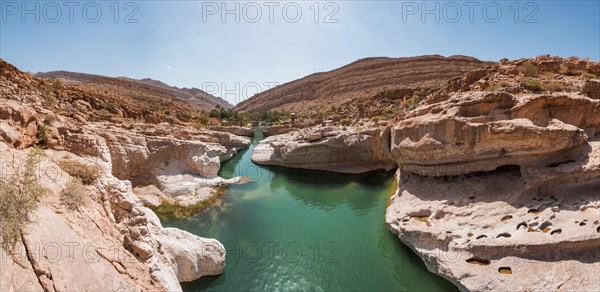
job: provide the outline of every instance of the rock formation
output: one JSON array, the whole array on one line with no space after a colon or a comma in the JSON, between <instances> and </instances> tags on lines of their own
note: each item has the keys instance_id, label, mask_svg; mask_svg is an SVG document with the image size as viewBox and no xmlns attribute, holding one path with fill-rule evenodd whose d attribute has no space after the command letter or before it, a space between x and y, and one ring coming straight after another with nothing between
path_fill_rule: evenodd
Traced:
<instances>
[{"instance_id":1,"label":"rock formation","mask_svg":"<svg viewBox=\"0 0 600 292\"><path fill-rule=\"evenodd\" d=\"M345 173L360 173L380 169L390 170L396 167L395 162L389 150L390 127L373 129L359 128L351 128L347 130L331 127L316 127L314 128L268 137L255 147L252 157L253 161L258 164L283 166L297 168L324 170Z\"/></svg>"},{"instance_id":2,"label":"rock formation","mask_svg":"<svg viewBox=\"0 0 600 292\"><path fill-rule=\"evenodd\" d=\"M575 63L556 58L557 66L548 66L547 57L509 62L471 80L458 80L458 86L452 83L393 127L391 152L398 164L399 189L391 199L386 214L386 222L392 232L421 256L430 270L450 280L462 290L541 290L592 291L600 289L597 279L600 262L600 101L588 91L590 81L586 81L580 76L564 76L558 71ZM536 77L541 82L561 82L562 86L539 92L521 80L530 78L518 74L514 67L525 64L539 69L547 77ZM599 63L585 62L579 67L592 72ZM501 83L505 84L493 91L481 89Z\"/></svg>"},{"instance_id":3,"label":"rock formation","mask_svg":"<svg viewBox=\"0 0 600 292\"><path fill-rule=\"evenodd\" d=\"M211 126L210 129L215 131L224 132L230 133L238 136L251 137L254 135L254 130L251 128L235 126Z\"/></svg>"}]
</instances>

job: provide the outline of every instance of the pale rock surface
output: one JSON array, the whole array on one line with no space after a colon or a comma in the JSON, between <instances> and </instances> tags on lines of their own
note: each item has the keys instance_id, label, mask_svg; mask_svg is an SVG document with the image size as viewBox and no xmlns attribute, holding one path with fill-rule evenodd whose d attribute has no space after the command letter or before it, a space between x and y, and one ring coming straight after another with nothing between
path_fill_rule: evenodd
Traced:
<instances>
[{"instance_id":1,"label":"pale rock surface","mask_svg":"<svg viewBox=\"0 0 600 292\"><path fill-rule=\"evenodd\" d=\"M366 129L350 127L346 130L330 127L317 127L309 129L296 131L285 134L267 137L256 146L252 155L252 161L258 164L283 166L288 167L332 171L344 173L360 173L380 169L389 170L394 169L396 165L389 151L389 141L390 131L389 127L385 128Z\"/></svg>"},{"instance_id":2,"label":"pale rock surface","mask_svg":"<svg viewBox=\"0 0 600 292\"><path fill-rule=\"evenodd\" d=\"M428 269L449 280L462 290L477 291L491 290L522 291L600 291L598 277L600 263L600 101L576 92L538 94L524 93L517 94L468 91L452 93L447 99L420 106L407 119L397 122L391 132L391 151L398 164L399 187L386 211L386 222L391 230L423 259Z\"/></svg>"},{"instance_id":3,"label":"pale rock surface","mask_svg":"<svg viewBox=\"0 0 600 292\"><path fill-rule=\"evenodd\" d=\"M208 128L211 130L230 133L238 136L251 137L254 135L254 131L252 128L236 126L212 126Z\"/></svg>"}]
</instances>

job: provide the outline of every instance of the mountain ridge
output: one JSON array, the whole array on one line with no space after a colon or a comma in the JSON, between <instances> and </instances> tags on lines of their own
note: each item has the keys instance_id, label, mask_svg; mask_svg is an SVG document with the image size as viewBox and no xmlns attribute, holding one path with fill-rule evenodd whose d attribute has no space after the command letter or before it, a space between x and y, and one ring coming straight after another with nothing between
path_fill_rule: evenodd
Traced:
<instances>
[{"instance_id":1,"label":"mountain ridge","mask_svg":"<svg viewBox=\"0 0 600 292\"><path fill-rule=\"evenodd\" d=\"M83 73L59 70L61 71L54 71L30 73L33 77L41 78L60 79L63 83L78 85L87 85L92 84L97 85L107 81L116 80L120 80L125 82L129 82L146 87L151 90L156 90L189 104L195 108L202 110L210 110L217 106L228 108L234 107L224 99L212 95L200 89L192 87L192 88L172 86L162 81L148 78L137 79L123 76L117 77L112 77L95 74Z\"/></svg>"},{"instance_id":2,"label":"mountain ridge","mask_svg":"<svg viewBox=\"0 0 600 292\"><path fill-rule=\"evenodd\" d=\"M467 56L458 55L446 57L439 55L422 55L424 56L394 58L390 57L373 57L363 58L329 71L314 73L278 86L257 94L250 98L237 104L234 109L241 111L256 112L275 110L291 111L303 113L312 113L323 107L322 101L327 100L327 106L337 106L352 99L368 97L388 89L411 88L439 88L448 80L484 66L489 63Z\"/></svg>"}]
</instances>

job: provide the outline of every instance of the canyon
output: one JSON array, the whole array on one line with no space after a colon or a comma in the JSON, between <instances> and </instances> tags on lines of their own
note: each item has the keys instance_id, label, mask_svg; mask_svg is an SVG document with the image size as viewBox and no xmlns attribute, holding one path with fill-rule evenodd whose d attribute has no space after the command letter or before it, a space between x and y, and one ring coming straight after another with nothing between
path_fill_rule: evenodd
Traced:
<instances>
[{"instance_id":1,"label":"canyon","mask_svg":"<svg viewBox=\"0 0 600 292\"><path fill-rule=\"evenodd\" d=\"M238 110L253 112L272 110L292 111L305 115L302 121L267 126L267 138L251 145L252 129L234 126L198 127L194 116L200 112L172 96L168 98L143 85L125 86L127 80L92 79L77 75L82 81L60 84L48 79L34 78L0 59L0 148L3 179L19 173L41 146L36 174L44 193L27 217L27 229L16 240L13 253L2 250L0 290L56 291L61 290L182 290L181 283L221 274L225 268L226 249L221 242L172 227L165 227L155 212L162 204L192 207L218 196L218 187L249 182L238 170L232 177L219 177L221 165L245 150L244 158L260 165L341 173L348 176L395 170L395 189L380 219L389 231L418 255L428 269L464 291L499 290L600 290L596 272L600 269L600 62L547 56L487 63L466 56L426 56L406 58L367 58L329 72L311 75L259 94L236 106ZM293 181L305 176L316 180L300 186L310 188L321 183L336 190L319 171L311 175L269 170L273 181L252 182L236 191L240 198L276 193L282 186L293 196L299 196ZM65 202L64 195L75 178L88 179L79 188L84 197L76 205ZM349 191L358 186L336 177ZM332 210L331 203L321 202L320 211ZM294 201L320 202L305 198L297 197ZM368 184L360 186L362 193L368 193ZM116 88L128 88L123 95ZM102 80L102 86L89 85ZM88 169L88 178L80 172Z\"/></svg>"}]
</instances>

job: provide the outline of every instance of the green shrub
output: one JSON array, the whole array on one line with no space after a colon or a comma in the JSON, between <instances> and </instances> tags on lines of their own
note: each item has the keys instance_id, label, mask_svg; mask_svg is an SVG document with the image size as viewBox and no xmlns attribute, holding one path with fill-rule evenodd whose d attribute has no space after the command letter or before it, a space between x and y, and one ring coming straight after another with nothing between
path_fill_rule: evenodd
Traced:
<instances>
[{"instance_id":1,"label":"green shrub","mask_svg":"<svg viewBox=\"0 0 600 292\"><path fill-rule=\"evenodd\" d=\"M58 90L62 89L63 88L63 84L61 80L60 79L56 79L54 80L52 85L53 89Z\"/></svg>"},{"instance_id":2,"label":"green shrub","mask_svg":"<svg viewBox=\"0 0 600 292\"><path fill-rule=\"evenodd\" d=\"M522 73L526 76L537 76L538 72L538 66L532 63L526 63L521 66L520 71Z\"/></svg>"},{"instance_id":3,"label":"green shrub","mask_svg":"<svg viewBox=\"0 0 600 292\"><path fill-rule=\"evenodd\" d=\"M542 85L539 81L533 79L529 79L521 83L521 86L524 88L533 92L540 92L543 90Z\"/></svg>"},{"instance_id":4,"label":"green shrub","mask_svg":"<svg viewBox=\"0 0 600 292\"><path fill-rule=\"evenodd\" d=\"M549 83L544 83L542 84L542 88L544 91L555 92L563 91L564 89L564 87L562 83L554 82L547 82Z\"/></svg>"},{"instance_id":5,"label":"green shrub","mask_svg":"<svg viewBox=\"0 0 600 292\"><path fill-rule=\"evenodd\" d=\"M83 198L84 186L79 178L71 178L61 193L61 200L68 208L73 210L77 208L77 206L81 205Z\"/></svg>"},{"instance_id":6,"label":"green shrub","mask_svg":"<svg viewBox=\"0 0 600 292\"><path fill-rule=\"evenodd\" d=\"M500 85L496 84L492 84L485 88L485 91L492 92L494 92L499 90L503 87Z\"/></svg>"},{"instance_id":7,"label":"green shrub","mask_svg":"<svg viewBox=\"0 0 600 292\"><path fill-rule=\"evenodd\" d=\"M47 113L44 117L44 124L49 125L56 121L57 120L57 116L53 113Z\"/></svg>"},{"instance_id":8,"label":"green shrub","mask_svg":"<svg viewBox=\"0 0 600 292\"><path fill-rule=\"evenodd\" d=\"M36 206L37 202L45 192L36 174L38 165L41 159L42 153L40 149L34 149L29 154L23 170L17 172L9 178L0 177L0 227L1 247L6 253L13 254L16 243L21 240L27 221L28 215Z\"/></svg>"},{"instance_id":9,"label":"green shrub","mask_svg":"<svg viewBox=\"0 0 600 292\"><path fill-rule=\"evenodd\" d=\"M583 77L587 79L592 79L597 78L599 77L594 74L588 72L584 72L583 75Z\"/></svg>"},{"instance_id":10,"label":"green shrub","mask_svg":"<svg viewBox=\"0 0 600 292\"><path fill-rule=\"evenodd\" d=\"M38 141L37 144L41 146L47 146L49 137L48 130L49 129L47 125L41 124L43 125L38 125L38 131L36 137Z\"/></svg>"},{"instance_id":11,"label":"green shrub","mask_svg":"<svg viewBox=\"0 0 600 292\"><path fill-rule=\"evenodd\" d=\"M227 186L223 185L218 185L220 186L215 187L210 197L204 200L200 201L195 204L188 206L184 206L178 203L177 201L173 202L162 201L160 205L153 210L163 219L169 219L171 218L180 219L189 217L210 206L214 204L218 201L220 197L226 193Z\"/></svg>"},{"instance_id":12,"label":"green shrub","mask_svg":"<svg viewBox=\"0 0 600 292\"><path fill-rule=\"evenodd\" d=\"M201 125L208 125L209 123L209 118L206 114L202 114L200 115L198 120Z\"/></svg>"},{"instance_id":13,"label":"green shrub","mask_svg":"<svg viewBox=\"0 0 600 292\"><path fill-rule=\"evenodd\" d=\"M99 166L94 164L88 164L76 161L68 160L61 160L58 164L62 169L70 175L79 179L82 183L87 185L91 184L100 176L101 170Z\"/></svg>"},{"instance_id":14,"label":"green shrub","mask_svg":"<svg viewBox=\"0 0 600 292\"><path fill-rule=\"evenodd\" d=\"M383 116L388 118L393 117L397 115L397 109L391 108L385 108L383 111Z\"/></svg>"}]
</instances>

